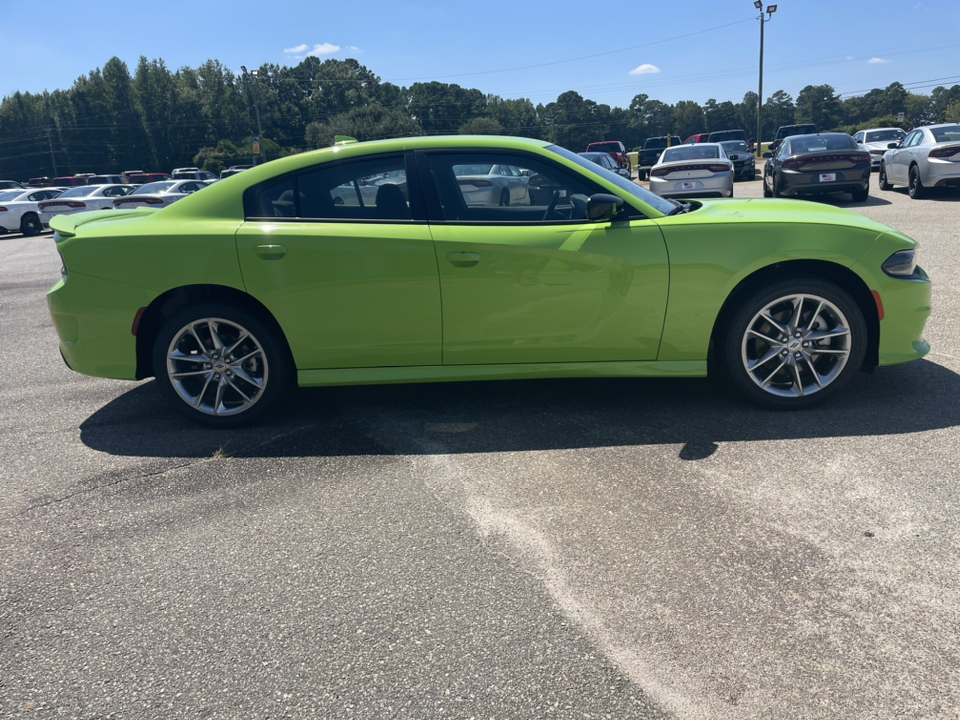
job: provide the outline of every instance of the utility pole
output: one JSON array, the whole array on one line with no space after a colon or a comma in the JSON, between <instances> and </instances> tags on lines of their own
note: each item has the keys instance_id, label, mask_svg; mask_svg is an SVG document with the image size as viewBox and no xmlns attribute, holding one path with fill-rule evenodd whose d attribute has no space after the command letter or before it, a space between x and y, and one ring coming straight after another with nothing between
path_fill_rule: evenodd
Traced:
<instances>
[{"instance_id":1,"label":"utility pole","mask_svg":"<svg viewBox=\"0 0 960 720\"><path fill-rule=\"evenodd\" d=\"M53 175L55 177L59 175L57 168L52 144L51 133L51 128L47 128L45 129L48 141L49 151L50 149L51 160L54 172Z\"/></svg>"},{"instance_id":2,"label":"utility pole","mask_svg":"<svg viewBox=\"0 0 960 720\"><path fill-rule=\"evenodd\" d=\"M253 164L256 165L258 154L265 161L265 153L263 153L263 139L259 107L258 71L255 70L249 73L245 66L241 66L244 76L246 86L248 77L252 77L255 88L253 95L253 99L256 117L258 137L254 139L253 146ZM247 87L249 93L249 84Z\"/></svg>"},{"instance_id":3,"label":"utility pole","mask_svg":"<svg viewBox=\"0 0 960 720\"><path fill-rule=\"evenodd\" d=\"M772 14L776 12L777 8L776 4L770 5L764 10L763 4L761 0L755 0L754 5L760 12L760 41L758 97L757 120L756 153L758 159L762 154L762 109L763 101L762 96L764 44L764 25L772 18ZM767 17L763 17L766 11Z\"/></svg>"}]
</instances>

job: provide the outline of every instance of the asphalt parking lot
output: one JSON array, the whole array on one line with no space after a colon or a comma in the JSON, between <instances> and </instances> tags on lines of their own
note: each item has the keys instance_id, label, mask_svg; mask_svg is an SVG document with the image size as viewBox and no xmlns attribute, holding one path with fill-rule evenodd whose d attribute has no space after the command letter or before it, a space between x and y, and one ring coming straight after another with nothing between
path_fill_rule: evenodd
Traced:
<instances>
[{"instance_id":1,"label":"asphalt parking lot","mask_svg":"<svg viewBox=\"0 0 960 720\"><path fill-rule=\"evenodd\" d=\"M881 193L874 173L869 200L854 205L846 195L829 200L899 229L922 243L920 262L934 280L934 311L926 332L933 351L923 360L861 376L836 403L809 412L777 413L754 408L709 380L585 380L320 389L299 391L280 417L257 428L218 432L187 424L165 407L151 381L134 384L80 377L63 366L44 297L61 267L50 236L0 235L0 435L0 717L99 718L939 718L960 717L960 192L911 201L903 189ZM758 181L736 183L736 197L761 197Z\"/></svg>"}]
</instances>

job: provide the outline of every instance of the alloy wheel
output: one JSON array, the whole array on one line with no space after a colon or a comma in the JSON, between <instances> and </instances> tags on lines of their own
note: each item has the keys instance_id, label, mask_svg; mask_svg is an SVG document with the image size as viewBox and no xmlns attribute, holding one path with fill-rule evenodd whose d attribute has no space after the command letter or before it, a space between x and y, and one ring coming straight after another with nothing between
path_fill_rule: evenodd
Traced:
<instances>
[{"instance_id":1,"label":"alloy wheel","mask_svg":"<svg viewBox=\"0 0 960 720\"><path fill-rule=\"evenodd\" d=\"M203 414L219 417L239 414L249 410L263 395L269 379L269 365L262 345L253 334L236 322L216 317L206 317L191 321L175 333L166 351L166 372L174 390L187 405Z\"/></svg>"},{"instance_id":2,"label":"alloy wheel","mask_svg":"<svg viewBox=\"0 0 960 720\"><path fill-rule=\"evenodd\" d=\"M852 336L848 320L836 304L818 295L797 293L777 298L758 311L749 322L741 342L741 360L747 375L757 387L769 394L786 398L804 397L825 389L840 376L850 356Z\"/></svg>"}]
</instances>

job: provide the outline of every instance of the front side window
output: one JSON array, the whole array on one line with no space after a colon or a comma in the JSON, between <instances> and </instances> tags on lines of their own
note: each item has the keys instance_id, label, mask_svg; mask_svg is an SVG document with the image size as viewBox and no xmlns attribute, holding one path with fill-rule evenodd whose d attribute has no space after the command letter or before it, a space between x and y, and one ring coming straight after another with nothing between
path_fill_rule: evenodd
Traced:
<instances>
[{"instance_id":1,"label":"front side window","mask_svg":"<svg viewBox=\"0 0 960 720\"><path fill-rule=\"evenodd\" d=\"M601 190L585 178L537 158L489 151L427 153L426 157L440 203L439 219L450 222L538 223L543 222L585 221L588 197ZM499 168L511 168L513 173L501 174ZM597 171L604 172L599 166L590 163Z\"/></svg>"}]
</instances>

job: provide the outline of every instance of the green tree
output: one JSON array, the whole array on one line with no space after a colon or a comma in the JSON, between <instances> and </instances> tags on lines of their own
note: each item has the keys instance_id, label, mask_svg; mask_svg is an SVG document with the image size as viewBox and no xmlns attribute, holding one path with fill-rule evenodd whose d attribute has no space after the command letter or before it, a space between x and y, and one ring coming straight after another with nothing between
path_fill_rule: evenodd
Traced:
<instances>
[{"instance_id":1,"label":"green tree","mask_svg":"<svg viewBox=\"0 0 960 720\"><path fill-rule=\"evenodd\" d=\"M459 133L466 135L498 135L503 134L503 127L496 119L484 117L470 119L460 127Z\"/></svg>"},{"instance_id":2,"label":"green tree","mask_svg":"<svg viewBox=\"0 0 960 720\"><path fill-rule=\"evenodd\" d=\"M672 133L679 135L682 140L691 135L702 131L705 126L704 114L703 110L699 104L693 101L680 101L673 107L673 114Z\"/></svg>"},{"instance_id":3,"label":"green tree","mask_svg":"<svg viewBox=\"0 0 960 720\"><path fill-rule=\"evenodd\" d=\"M815 123L820 131L829 131L843 124L843 110L839 100L832 86L825 84L816 86L808 85L801 90L797 97L795 119L797 123Z\"/></svg>"}]
</instances>

